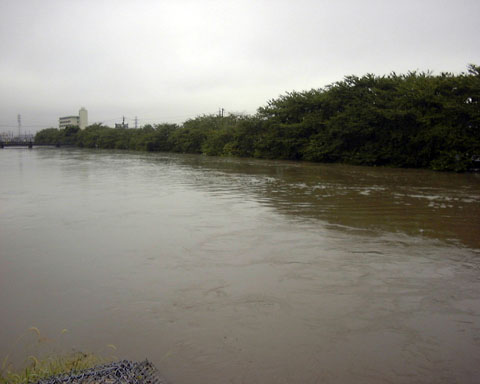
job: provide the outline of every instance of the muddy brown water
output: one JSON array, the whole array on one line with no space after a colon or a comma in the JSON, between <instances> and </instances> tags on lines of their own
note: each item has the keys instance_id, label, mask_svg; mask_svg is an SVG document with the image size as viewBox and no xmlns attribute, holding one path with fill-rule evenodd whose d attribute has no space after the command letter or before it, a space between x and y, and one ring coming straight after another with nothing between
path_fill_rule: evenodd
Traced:
<instances>
[{"instance_id":1,"label":"muddy brown water","mask_svg":"<svg viewBox=\"0 0 480 384\"><path fill-rule=\"evenodd\" d=\"M455 174L424 171L179 155L39 148L34 150L9 148L0 151L0 355L19 365L31 354L79 350L137 360L150 359L171 383L478 383L480 373L480 174ZM39 342L29 326L36 326L45 338Z\"/></svg>"}]
</instances>

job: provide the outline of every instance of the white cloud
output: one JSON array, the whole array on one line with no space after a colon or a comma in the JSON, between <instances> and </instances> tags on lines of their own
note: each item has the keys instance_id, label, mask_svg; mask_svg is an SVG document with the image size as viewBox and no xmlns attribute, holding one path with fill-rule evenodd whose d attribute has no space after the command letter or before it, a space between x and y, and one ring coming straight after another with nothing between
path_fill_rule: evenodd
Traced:
<instances>
[{"instance_id":1,"label":"white cloud","mask_svg":"<svg viewBox=\"0 0 480 384\"><path fill-rule=\"evenodd\" d=\"M269 99L287 91L324 86L349 74L404 72L410 69L462 72L470 62L480 63L480 51L478 41L480 5L475 1L444 1L424 0L396 2L375 0L299 1L202 1L64 1L5 0L0 3L0 125L15 121L17 113L34 117L46 126L55 125L59 115L75 113L82 104L87 107L91 121L103 121L126 114L139 117L143 121L181 121L200 113L213 113L221 106L232 111L252 112Z\"/></svg>"}]
</instances>

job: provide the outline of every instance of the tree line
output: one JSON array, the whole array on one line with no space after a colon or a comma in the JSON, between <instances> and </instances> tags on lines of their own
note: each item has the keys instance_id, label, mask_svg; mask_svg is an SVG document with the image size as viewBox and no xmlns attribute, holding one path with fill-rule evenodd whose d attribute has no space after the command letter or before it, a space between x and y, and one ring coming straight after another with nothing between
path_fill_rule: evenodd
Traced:
<instances>
[{"instance_id":1,"label":"tree line","mask_svg":"<svg viewBox=\"0 0 480 384\"><path fill-rule=\"evenodd\" d=\"M480 67L472 64L467 71L459 74L445 73L434 75L430 72L410 72L403 74L347 76L342 80L322 88L299 92L293 91L270 100L253 115L230 114L226 116L204 115L188 120L181 124L163 124L147 125L139 129L110 128L101 124L93 124L82 130L72 126L62 129L49 128L38 132L35 137L35 144L74 145L87 148L121 149L205 154L213 156L230 156L346 163L350 164L424 168L461 172L480 167Z\"/></svg>"}]
</instances>

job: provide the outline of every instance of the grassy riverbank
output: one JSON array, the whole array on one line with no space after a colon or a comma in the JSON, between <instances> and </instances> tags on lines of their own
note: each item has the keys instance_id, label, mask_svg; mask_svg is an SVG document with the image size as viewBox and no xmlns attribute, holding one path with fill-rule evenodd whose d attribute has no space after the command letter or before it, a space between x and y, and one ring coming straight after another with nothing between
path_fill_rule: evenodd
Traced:
<instances>
[{"instance_id":1,"label":"grassy riverbank","mask_svg":"<svg viewBox=\"0 0 480 384\"><path fill-rule=\"evenodd\" d=\"M41 332L37 327L32 326L18 337L15 344L11 346L10 351L7 355L1 357L0 374L0 384L24 384L37 382L38 380L52 376L76 372L115 360L115 356L108 358L103 357L104 353L100 354L86 353L77 351L70 353L59 353L54 351L59 350L65 350L61 346L61 338L69 332L66 329L62 330L55 339L47 336ZM16 356L15 360L18 362L21 355L25 356L23 363L19 365L14 365L10 358ZM106 349L116 350L115 345L106 345Z\"/></svg>"},{"instance_id":2,"label":"grassy riverbank","mask_svg":"<svg viewBox=\"0 0 480 384\"><path fill-rule=\"evenodd\" d=\"M229 156L345 163L363 165L405 167L461 172L480 167L480 66L469 65L468 70L459 74L444 73L435 76L430 73L409 72L403 75L392 73L387 76L365 75L361 77L347 76L343 80L322 88L299 92L291 92L269 101L253 115L230 114L226 116L206 115L187 120L182 125L170 124L147 125L140 129L114 129L97 123L82 130L72 126L62 130L50 128L36 133L35 142L39 144L75 145L79 147L191 153L201 153L213 156Z\"/></svg>"},{"instance_id":3,"label":"grassy riverbank","mask_svg":"<svg viewBox=\"0 0 480 384\"><path fill-rule=\"evenodd\" d=\"M34 383L41 379L56 375L71 373L94 367L106 361L92 354L78 352L64 356L52 356L45 358L38 358L34 356L29 356L27 366L20 370L16 370L11 367L4 360L4 365L0 371L0 384L21 384Z\"/></svg>"}]
</instances>

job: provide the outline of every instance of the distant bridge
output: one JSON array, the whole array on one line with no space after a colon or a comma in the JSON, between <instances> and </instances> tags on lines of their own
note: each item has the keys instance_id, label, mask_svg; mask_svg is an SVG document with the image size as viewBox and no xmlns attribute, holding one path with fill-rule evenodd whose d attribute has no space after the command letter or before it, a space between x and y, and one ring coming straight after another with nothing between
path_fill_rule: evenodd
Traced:
<instances>
[{"instance_id":1,"label":"distant bridge","mask_svg":"<svg viewBox=\"0 0 480 384\"><path fill-rule=\"evenodd\" d=\"M53 145L49 144L37 144L32 141L22 141L12 140L10 141L0 141L0 148L11 147L26 147L31 148L39 146L53 146L60 147L60 144Z\"/></svg>"}]
</instances>

